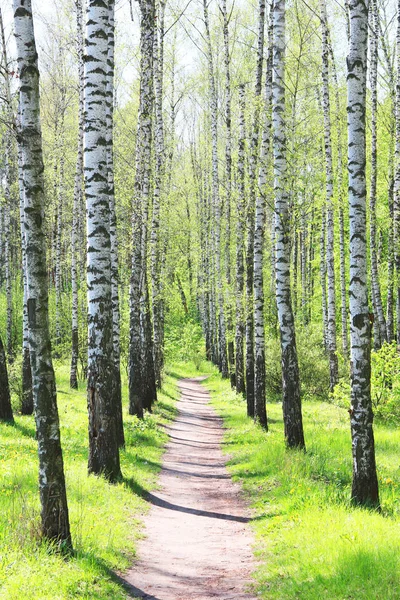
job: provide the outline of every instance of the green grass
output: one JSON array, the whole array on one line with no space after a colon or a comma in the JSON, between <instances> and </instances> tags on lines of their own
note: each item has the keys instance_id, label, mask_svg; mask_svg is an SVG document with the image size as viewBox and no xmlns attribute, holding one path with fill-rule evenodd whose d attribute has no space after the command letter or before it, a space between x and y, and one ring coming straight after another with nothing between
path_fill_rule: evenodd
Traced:
<instances>
[{"instance_id":1,"label":"green grass","mask_svg":"<svg viewBox=\"0 0 400 600\"><path fill-rule=\"evenodd\" d=\"M70 391L68 366L60 364L56 369L59 408L72 536L76 555L68 561L50 551L49 547L39 541L38 459L33 417L16 416L15 426L0 424L0 599L18 600L22 598L55 600L70 598L99 599L126 599L126 592L113 577L112 570L123 570L132 564L137 541L142 534L142 519L149 507L142 493L155 488L164 445L168 439L161 426L174 418L177 395L176 379L196 372L194 365L174 365L166 375L165 382L153 415L146 415L143 422L127 414L127 387L125 381L123 390L126 449L120 452L124 483L110 485L102 478L87 475L87 419L85 386L82 382L80 391Z\"/></svg>"},{"instance_id":2,"label":"green grass","mask_svg":"<svg viewBox=\"0 0 400 600\"><path fill-rule=\"evenodd\" d=\"M375 429L376 447L382 509L382 514L352 507L349 502L351 483L351 443L347 410L322 402L306 402L303 408L307 453L284 450L281 404L267 404L270 427L267 434L245 416L245 403L230 390L229 383L214 375L204 383L212 391L213 403L226 425L224 450L230 455L229 468L234 478L240 481L254 509L255 552L259 563L255 576L260 597L270 600L295 600L347 599L368 600L400 598L400 463L399 459L400 433L398 429L377 425Z\"/></svg>"}]
</instances>

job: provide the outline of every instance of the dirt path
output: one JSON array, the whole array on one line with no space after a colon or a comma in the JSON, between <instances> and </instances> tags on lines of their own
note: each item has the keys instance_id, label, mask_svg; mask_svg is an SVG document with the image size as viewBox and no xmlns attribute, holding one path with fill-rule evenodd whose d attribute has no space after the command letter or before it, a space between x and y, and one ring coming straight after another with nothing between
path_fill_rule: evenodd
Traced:
<instances>
[{"instance_id":1,"label":"dirt path","mask_svg":"<svg viewBox=\"0 0 400 600\"><path fill-rule=\"evenodd\" d=\"M239 486L233 483L225 467L225 461L220 448L222 436L222 424L209 403L209 393L194 379L183 379L179 384L182 395L178 405L178 417L168 429L170 438L164 458L160 479L161 490L148 496L153 506L146 520L146 538L140 542L138 550L139 560L124 578L128 584L132 596L149 600L207 600L213 599L234 600L250 600L256 597L246 592L250 572L254 566L251 552L252 536L247 523L250 519L250 514L239 494Z\"/></svg>"}]
</instances>

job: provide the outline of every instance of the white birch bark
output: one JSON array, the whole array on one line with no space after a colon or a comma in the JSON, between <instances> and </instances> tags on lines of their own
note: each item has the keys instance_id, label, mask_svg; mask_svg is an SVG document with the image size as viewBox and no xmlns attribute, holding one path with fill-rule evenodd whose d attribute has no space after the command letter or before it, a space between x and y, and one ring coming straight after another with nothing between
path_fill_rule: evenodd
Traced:
<instances>
[{"instance_id":1,"label":"white birch bark","mask_svg":"<svg viewBox=\"0 0 400 600\"><path fill-rule=\"evenodd\" d=\"M112 325L113 335L113 352L116 390L114 399L116 412L117 430L118 443L121 448L125 446L122 410L122 396L120 362L120 323L119 290L118 246L117 229L117 221L115 205L114 172L113 129L114 101L114 32L115 28L114 19L115 1L109 0L108 40L107 77L106 91L107 95L106 118L107 140L107 166L108 176L110 220L109 227L110 236L111 274Z\"/></svg>"},{"instance_id":2,"label":"white birch bark","mask_svg":"<svg viewBox=\"0 0 400 600\"><path fill-rule=\"evenodd\" d=\"M365 174L366 152L365 126L368 20L368 1L349 0L350 18L350 45L347 59L348 133L349 208L350 212L350 286L351 392L351 406L350 413L353 459L353 471L352 500L355 504L375 506L379 505L378 484L376 474L370 382L371 369L370 356L370 325L368 301L367 278L366 213L366 183Z\"/></svg>"},{"instance_id":3,"label":"white birch bark","mask_svg":"<svg viewBox=\"0 0 400 600\"><path fill-rule=\"evenodd\" d=\"M161 388L161 377L163 365L163 338L161 316L162 297L161 290L161 268L162 264L161 255L160 221L161 199L163 195L163 189L165 166L165 154L163 108L164 30L165 1L160 0L158 10L158 27L154 35L154 80L155 102L155 166L151 236L151 265L153 330L154 348L153 352L155 377L157 388Z\"/></svg>"},{"instance_id":4,"label":"white birch bark","mask_svg":"<svg viewBox=\"0 0 400 600\"><path fill-rule=\"evenodd\" d=\"M20 84L19 90L20 122L18 126L18 142L21 150L24 187L24 219L26 242L27 290L27 301L29 324L29 339L33 381L33 391L39 460L39 486L41 505L41 526L43 536L66 548L71 548L71 541L60 436L54 372L52 363L48 316L48 288L46 258L46 246L43 228L44 208L44 192L43 167L39 96L39 75L32 14L31 0L14 0L14 26Z\"/></svg>"},{"instance_id":5,"label":"white birch bark","mask_svg":"<svg viewBox=\"0 0 400 600\"><path fill-rule=\"evenodd\" d=\"M239 90L240 124L237 171L238 189L236 229L236 284L235 288L236 298L236 326L235 337L236 359L235 367L236 391L239 394L245 394L244 350L244 231L245 225L244 221L246 190L245 189L245 155L246 151L245 144L246 137L245 114L245 90L244 85L240 85Z\"/></svg>"},{"instance_id":6,"label":"white birch bark","mask_svg":"<svg viewBox=\"0 0 400 600\"><path fill-rule=\"evenodd\" d=\"M75 0L77 33L76 38L76 47L78 63L78 127L77 154L75 171L73 209L71 239L71 277L72 299L71 330L71 355L70 378L70 387L73 389L78 389L78 380L77 373L79 353L79 327L78 276L79 234L79 216L80 210L83 200L83 136L84 124L83 120L84 112L84 73L83 50L84 41L83 26L83 7L82 0Z\"/></svg>"},{"instance_id":7,"label":"white birch bark","mask_svg":"<svg viewBox=\"0 0 400 600\"><path fill-rule=\"evenodd\" d=\"M336 309L335 286L334 241L333 175L332 156L331 127L329 81L329 40L327 23L326 0L320 0L320 16L322 39L322 80L323 84L322 99L324 122L325 171L326 200L327 212L327 238L326 255L328 290L327 315L327 342L329 355L330 373L330 390L332 392L338 380L338 361L336 351Z\"/></svg>"},{"instance_id":8,"label":"white birch bark","mask_svg":"<svg viewBox=\"0 0 400 600\"><path fill-rule=\"evenodd\" d=\"M225 116L226 132L225 155L225 216L226 220L225 243L225 266L227 293L226 305L227 319L227 337L228 363L229 375L232 389L236 388L235 375L235 361L234 338L232 311L233 311L231 263L231 213L232 191L232 114L231 105L232 101L230 55L229 30L229 24L230 18L227 11L227 4L226 0L222 0L222 7L224 46L225 90Z\"/></svg>"},{"instance_id":9,"label":"white birch bark","mask_svg":"<svg viewBox=\"0 0 400 600\"><path fill-rule=\"evenodd\" d=\"M265 120L263 130L259 165L258 186L255 209L254 256L254 338L255 345L254 384L254 418L266 430L268 430L266 409L265 360L264 300L264 279L263 275L264 259L264 247L267 185L270 171L268 166L270 159L271 139L272 81L272 15L270 15L271 22L268 37L269 42L266 73L265 90Z\"/></svg>"},{"instance_id":10,"label":"white birch bark","mask_svg":"<svg viewBox=\"0 0 400 600\"><path fill-rule=\"evenodd\" d=\"M148 210L150 191L153 97L153 61L154 39L154 21L155 11L154 0L140 0L141 18L140 26L141 38L140 45L141 51L140 74L140 98L136 144L136 168L132 212L132 266L130 288L130 335L129 358L129 412L143 419L143 411L147 400L146 396L147 386L143 370L149 359L146 348L142 346L147 344L145 337L147 325L148 294L145 267L147 263L146 258L143 253L146 248L146 238L147 224L144 212Z\"/></svg>"},{"instance_id":11,"label":"white birch bark","mask_svg":"<svg viewBox=\"0 0 400 600\"><path fill-rule=\"evenodd\" d=\"M374 342L377 349L387 340L386 331L386 323L383 308L382 298L378 270L378 265L376 245L376 203L377 181L377 110L378 106L377 89L378 49L378 37L379 33L378 22L378 13L377 0L371 0L371 17L370 56L371 109L371 161L370 184L370 250L371 272L371 282L374 312L378 336L374 336Z\"/></svg>"},{"instance_id":12,"label":"white birch bark","mask_svg":"<svg viewBox=\"0 0 400 600\"><path fill-rule=\"evenodd\" d=\"M107 91L109 6L94 0L88 0L86 19L84 69L84 169L87 215L87 276L88 298L88 401L89 423L89 459L88 468L90 473L101 474L111 481L121 478L118 443L118 425L115 399L118 392L115 374L113 343L113 326L111 272L110 201L107 154Z\"/></svg>"},{"instance_id":13,"label":"white birch bark","mask_svg":"<svg viewBox=\"0 0 400 600\"><path fill-rule=\"evenodd\" d=\"M275 0L273 7L273 86L272 117L274 168L276 258L275 268L276 276L276 297L280 330L282 362L283 402L283 414L286 445L290 448L305 448L302 419L300 392L300 382L296 346L294 321L291 303L290 280L290 250L289 246L290 224L290 217L288 209L287 174L285 118L285 0Z\"/></svg>"},{"instance_id":14,"label":"white birch bark","mask_svg":"<svg viewBox=\"0 0 400 600\"><path fill-rule=\"evenodd\" d=\"M204 19L206 34L209 87L209 105L211 125L212 169L212 196L215 224L215 237L214 241L215 249L215 285L218 290L215 298L218 298L218 316L216 309L215 311L218 322L218 357L216 356L218 361L220 370L223 378L229 378L226 335L226 325L224 301L224 292L223 277L221 265L221 201L219 189L218 146L218 107L213 54L210 31L207 0L203 0Z\"/></svg>"},{"instance_id":15,"label":"white birch bark","mask_svg":"<svg viewBox=\"0 0 400 600\"><path fill-rule=\"evenodd\" d=\"M24 214L24 200L25 196L24 191L23 162L22 150L19 145L18 152L18 173L19 195L20 234L21 236L21 258L23 289L23 318L22 361L22 394L21 413L24 415L32 415L34 410L33 401L32 376L29 345L29 331L27 303L28 293L27 267L25 229Z\"/></svg>"},{"instance_id":16,"label":"white birch bark","mask_svg":"<svg viewBox=\"0 0 400 600\"><path fill-rule=\"evenodd\" d=\"M397 1L397 21L396 44L396 82L395 105L395 158L394 181L394 199L393 210L394 232L394 256L397 278L396 301L396 337L397 345L400 346L400 0Z\"/></svg>"},{"instance_id":17,"label":"white birch bark","mask_svg":"<svg viewBox=\"0 0 400 600\"><path fill-rule=\"evenodd\" d=\"M255 208L257 192L257 171L260 131L260 118L262 87L262 79L264 52L265 6L265 0L259 0L258 15L257 58L255 76L255 105L249 152L249 190L246 221L247 237L246 260L246 391L247 411L248 417L254 417L255 404L254 393L255 362L254 351L254 301L253 297L254 291L254 242L255 220Z\"/></svg>"}]
</instances>

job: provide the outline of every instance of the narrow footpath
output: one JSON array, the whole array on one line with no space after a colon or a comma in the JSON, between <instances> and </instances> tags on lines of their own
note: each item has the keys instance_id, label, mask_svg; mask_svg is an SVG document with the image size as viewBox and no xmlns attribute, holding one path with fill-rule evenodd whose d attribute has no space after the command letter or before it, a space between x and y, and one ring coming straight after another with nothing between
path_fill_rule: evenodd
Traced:
<instances>
[{"instance_id":1,"label":"narrow footpath","mask_svg":"<svg viewBox=\"0 0 400 600\"><path fill-rule=\"evenodd\" d=\"M124 577L132 597L150 600L254 600L255 596L247 592L250 581L250 574L254 566L251 548L253 540L249 525L250 513L240 495L239 486L232 482L225 465L226 460L221 452L222 422L209 403L209 393L200 384L198 379L185 379L180 381L181 398L178 403L178 417L168 429L169 439L159 480L161 490L147 496L153 506L145 521L146 538L139 543L137 563Z\"/></svg>"}]
</instances>

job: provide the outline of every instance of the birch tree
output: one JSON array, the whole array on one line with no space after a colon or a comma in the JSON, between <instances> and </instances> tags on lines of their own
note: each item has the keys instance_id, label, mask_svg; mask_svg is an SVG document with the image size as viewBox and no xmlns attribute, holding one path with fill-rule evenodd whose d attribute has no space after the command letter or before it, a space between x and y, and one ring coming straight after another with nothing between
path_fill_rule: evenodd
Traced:
<instances>
[{"instance_id":1,"label":"birch tree","mask_svg":"<svg viewBox=\"0 0 400 600\"><path fill-rule=\"evenodd\" d=\"M267 430L265 376L265 341L264 318L264 279L263 275L264 241L266 213L266 196L268 192L268 177L269 173L268 164L270 156L271 136L272 78L272 22L270 13L269 41L265 88L265 120L262 138L258 182L258 192L256 197L255 216L254 251L254 314L255 336L255 371L254 394L254 417Z\"/></svg>"},{"instance_id":2,"label":"birch tree","mask_svg":"<svg viewBox=\"0 0 400 600\"><path fill-rule=\"evenodd\" d=\"M117 407L118 387L115 370L113 346L113 325L111 271L110 196L107 155L107 112L108 32L113 1L106 5L95 0L88 0L86 20L84 68L84 169L87 215L87 234L88 238L87 255L88 317L88 402L89 424L89 473L104 475L109 481L115 481L121 477L118 444L118 418Z\"/></svg>"},{"instance_id":3,"label":"birch tree","mask_svg":"<svg viewBox=\"0 0 400 600\"><path fill-rule=\"evenodd\" d=\"M218 106L214 64L208 13L208 4L207 0L203 0L204 19L206 34L209 87L209 105L211 125L212 169L212 198L215 222L214 226L215 260L215 284L217 288L218 308L218 360L221 373L224 378L228 378L229 374L228 369L228 365L226 335L226 324L221 263L221 202L219 190L218 144Z\"/></svg>"},{"instance_id":4,"label":"birch tree","mask_svg":"<svg viewBox=\"0 0 400 600\"><path fill-rule=\"evenodd\" d=\"M21 149L24 192L24 218L26 242L26 264L28 277L27 296L30 353L32 370L36 428L39 453L39 486L41 506L41 530L44 537L67 549L71 547L71 540L60 435L54 372L52 362L48 315L48 291L45 238L43 229L44 199L43 165L39 97L39 79L31 0L13 0L14 24L20 85L19 90L20 120L18 124L18 143Z\"/></svg>"},{"instance_id":5,"label":"birch tree","mask_svg":"<svg viewBox=\"0 0 400 600\"><path fill-rule=\"evenodd\" d=\"M153 200L153 209L151 235L151 263L152 285L152 305L154 348L153 354L155 378L157 387L161 389L161 376L163 365L163 343L162 320L161 314L162 310L161 270L162 262L161 258L160 219L160 204L163 194L163 190L165 167L165 147L163 113L163 81L164 59L164 33L165 1L160 0L158 11L158 27L154 34L154 80L155 102L155 170Z\"/></svg>"},{"instance_id":6,"label":"birch tree","mask_svg":"<svg viewBox=\"0 0 400 600\"><path fill-rule=\"evenodd\" d=\"M370 245L371 279L372 295L375 320L377 327L378 339L374 339L375 346L378 348L387 340L386 329L386 322L384 314L378 270L378 265L376 245L376 204L377 182L377 110L378 106L377 87L378 55L378 37L379 33L378 22L378 9L376 0L371 0L371 8L370 65L371 99L371 161L370 184Z\"/></svg>"},{"instance_id":7,"label":"birch tree","mask_svg":"<svg viewBox=\"0 0 400 600\"><path fill-rule=\"evenodd\" d=\"M232 312L233 308L231 295L232 291L231 258L231 213L232 191L232 112L231 107L232 101L231 78L231 64L229 34L229 26L230 16L228 16L226 0L222 0L222 5L221 9L223 21L224 51L225 81L225 115L226 133L225 156L225 212L226 220L225 243L225 262L227 293L227 332L228 366L230 379L232 388L236 387L235 374L235 359L234 338Z\"/></svg>"},{"instance_id":8,"label":"birch tree","mask_svg":"<svg viewBox=\"0 0 400 600\"><path fill-rule=\"evenodd\" d=\"M1 337L0 338L0 421L12 423L14 422L13 412L12 411L10 391L8 378L7 365L6 357L3 344Z\"/></svg>"},{"instance_id":9,"label":"birch tree","mask_svg":"<svg viewBox=\"0 0 400 600\"><path fill-rule=\"evenodd\" d=\"M294 321L291 302L290 281L290 251L289 246L290 224L290 217L288 207L288 195L286 187L286 172L287 168L286 149L285 114L285 0L275 0L273 7L273 46L272 119L274 166L275 217L275 250L276 298L280 330L282 363L283 405L284 432L286 443L289 448L305 448L302 420L299 372L297 354Z\"/></svg>"},{"instance_id":10,"label":"birch tree","mask_svg":"<svg viewBox=\"0 0 400 600\"><path fill-rule=\"evenodd\" d=\"M366 249L366 185L365 172L366 154L365 125L368 24L368 1L349 0L350 20L350 45L347 60L347 87L348 103L347 107L349 196L350 224L350 311L351 327L350 331L351 347L351 399L350 418L352 441L353 467L352 502L361 505L379 506L378 482L376 472L373 427L373 416L371 400L370 324L368 302Z\"/></svg>"},{"instance_id":11,"label":"birch tree","mask_svg":"<svg viewBox=\"0 0 400 600\"><path fill-rule=\"evenodd\" d=\"M246 395L248 416L254 417L255 404L254 393L255 362L254 351L254 309L253 305L254 279L254 243L255 221L255 208L257 192L257 172L260 131L260 118L264 51L265 9L265 0L259 0L258 11L258 24L257 57L255 76L255 104L249 151L249 187L246 220L247 237L246 260Z\"/></svg>"},{"instance_id":12,"label":"birch tree","mask_svg":"<svg viewBox=\"0 0 400 600\"><path fill-rule=\"evenodd\" d=\"M144 352L143 343L147 325L147 300L148 296L147 285L146 263L143 259L144 243L144 235L147 230L147 223L144 212L148 210L150 191L152 132L153 95L154 18L155 12L154 0L140 0L141 19L140 24L140 48L141 52L140 69L140 93L138 123L136 143L136 166L132 213L132 265L130 287L130 333L129 356L129 412L143 419L143 411L146 400L146 384L143 368L143 361L149 361L149 356Z\"/></svg>"},{"instance_id":13,"label":"birch tree","mask_svg":"<svg viewBox=\"0 0 400 600\"><path fill-rule=\"evenodd\" d=\"M338 361L336 351L336 309L335 286L334 241L333 177L332 153L331 130L330 100L329 81L329 42L327 22L326 4L325 0L321 0L320 7L322 42L322 79L323 85L322 98L324 121L325 170L326 186L327 224L327 239L326 256L328 287L327 318L327 343L329 355L330 373L330 389L332 392L338 380Z\"/></svg>"},{"instance_id":14,"label":"birch tree","mask_svg":"<svg viewBox=\"0 0 400 600\"><path fill-rule=\"evenodd\" d=\"M84 43L83 32L83 9L82 0L75 0L77 33L76 40L76 46L78 62L78 129L77 152L74 185L74 191L71 240L71 278L72 298L71 333L71 347L70 386L73 390L78 388L78 383L77 372L79 353L78 288L78 254L79 234L78 230L79 222L79 214L83 199L83 195L82 191L83 185L83 161L84 99L84 51L83 47Z\"/></svg>"},{"instance_id":15,"label":"birch tree","mask_svg":"<svg viewBox=\"0 0 400 600\"><path fill-rule=\"evenodd\" d=\"M236 393L243 394L245 390L244 353L244 221L245 199L245 143L246 137L245 114L245 88L242 83L239 88L240 125L237 169L238 187L237 213L236 228L236 283L235 287L236 299L236 325L235 338L236 360L235 367Z\"/></svg>"}]
</instances>

